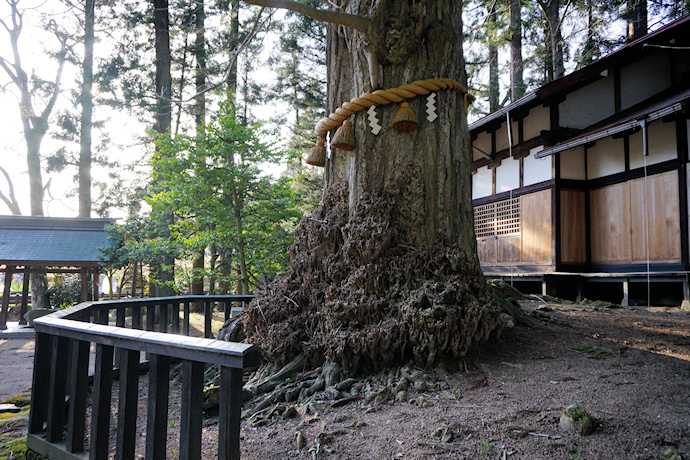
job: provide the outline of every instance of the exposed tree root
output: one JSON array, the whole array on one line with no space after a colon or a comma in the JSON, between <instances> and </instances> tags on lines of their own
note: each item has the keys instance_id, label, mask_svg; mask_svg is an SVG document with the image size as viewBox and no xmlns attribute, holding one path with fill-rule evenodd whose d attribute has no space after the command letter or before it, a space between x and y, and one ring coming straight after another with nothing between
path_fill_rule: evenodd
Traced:
<instances>
[{"instance_id":1,"label":"exposed tree root","mask_svg":"<svg viewBox=\"0 0 690 460\"><path fill-rule=\"evenodd\" d=\"M245 331L249 341L265 350L264 360L274 371L301 356L305 370L332 363L349 375L372 373L382 368L394 368L406 363L427 367L443 361L457 361L475 346L486 342L492 334L500 332L500 311L482 274L476 257L469 255L448 238L441 237L434 247L416 247L409 240L406 217L417 221L419 217L399 210L399 194L406 193L404 186L397 190L387 190L378 196L363 196L351 215L348 211L347 190L343 182L326 190L321 205L310 218L303 219L295 233L295 242L290 251L290 265L287 271L262 291L244 312ZM318 378L312 385L321 386Z\"/></svg>"}]
</instances>

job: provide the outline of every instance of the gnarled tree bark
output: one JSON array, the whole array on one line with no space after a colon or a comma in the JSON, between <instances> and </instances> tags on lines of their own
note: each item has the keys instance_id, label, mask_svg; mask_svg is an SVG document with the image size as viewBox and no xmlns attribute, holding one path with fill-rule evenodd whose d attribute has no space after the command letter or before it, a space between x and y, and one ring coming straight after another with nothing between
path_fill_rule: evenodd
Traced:
<instances>
[{"instance_id":1,"label":"gnarled tree bark","mask_svg":"<svg viewBox=\"0 0 690 460\"><path fill-rule=\"evenodd\" d=\"M377 136L371 134L365 110L352 117L358 146L351 153L332 149L326 163L324 199L315 213L301 222L295 234L288 271L266 287L244 313L249 339L261 345L268 361L280 366L303 354L312 366L331 360L353 374L410 361L429 366L441 360L457 360L499 328L499 313L477 261L471 200L471 151L462 91L440 90L436 92L438 120L426 122L426 96L419 96L408 101L420 121L419 129L402 133L390 128L399 104L376 107L383 129ZM342 103L373 89L372 81L387 89L427 78L446 77L465 82L462 48L462 2L449 0L403 2L388 0L351 0L341 13L361 18L370 25L365 33L337 24L329 24L327 51L328 79L328 110L332 112ZM262 0L261 5L272 6L270 0Z\"/></svg>"}]
</instances>

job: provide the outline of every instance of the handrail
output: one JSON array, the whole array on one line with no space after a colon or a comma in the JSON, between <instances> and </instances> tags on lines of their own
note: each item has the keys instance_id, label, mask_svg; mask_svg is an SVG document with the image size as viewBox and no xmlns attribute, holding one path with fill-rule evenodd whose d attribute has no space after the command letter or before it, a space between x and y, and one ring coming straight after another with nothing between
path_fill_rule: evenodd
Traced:
<instances>
[{"instance_id":1,"label":"handrail","mask_svg":"<svg viewBox=\"0 0 690 460\"><path fill-rule=\"evenodd\" d=\"M179 458L199 458L201 454L201 431L203 416L203 378L205 363L220 365L220 392L218 457L224 459L240 459L239 437L242 396L242 370L259 365L262 351L256 346L176 334L189 332L189 307L194 302L204 302L205 325L204 336L210 336L211 303L224 303L227 318L231 302L249 302L254 296L180 296L113 301L86 302L35 320L36 340L31 408L27 447L51 458L105 458L112 449L109 443L112 383L116 364L120 382L116 448L116 458L134 458L139 373L141 351L149 356L149 383L146 446L146 458L165 459L166 452L170 359L182 360L182 390ZM86 453L85 438L89 353L92 343L96 348L91 419L90 445ZM108 325L111 311L116 314L116 326ZM183 326L180 332L180 304L183 304ZM131 315L131 328L125 328L127 312ZM69 404L65 403L65 395L69 395ZM146 324L141 321L145 310Z\"/></svg>"}]
</instances>

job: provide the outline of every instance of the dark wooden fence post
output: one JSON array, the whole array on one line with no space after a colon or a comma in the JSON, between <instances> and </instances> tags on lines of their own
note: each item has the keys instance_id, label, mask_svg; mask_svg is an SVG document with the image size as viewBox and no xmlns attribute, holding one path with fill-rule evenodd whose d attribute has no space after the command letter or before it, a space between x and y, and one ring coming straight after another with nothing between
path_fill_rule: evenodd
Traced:
<instances>
[{"instance_id":1,"label":"dark wooden fence post","mask_svg":"<svg viewBox=\"0 0 690 460\"><path fill-rule=\"evenodd\" d=\"M204 303L204 337L209 339L212 335L211 323L212 317L212 305L211 301L207 300Z\"/></svg>"},{"instance_id":2,"label":"dark wooden fence post","mask_svg":"<svg viewBox=\"0 0 690 460\"><path fill-rule=\"evenodd\" d=\"M172 303L172 312L171 314L172 318L171 326L172 330L171 332L175 334L179 334L180 330L180 320L179 316L180 310L180 302L176 301Z\"/></svg>"},{"instance_id":3,"label":"dark wooden fence post","mask_svg":"<svg viewBox=\"0 0 690 460\"><path fill-rule=\"evenodd\" d=\"M189 336L190 332L190 302L186 300L183 304L183 335L188 336Z\"/></svg>"},{"instance_id":4,"label":"dark wooden fence post","mask_svg":"<svg viewBox=\"0 0 690 460\"><path fill-rule=\"evenodd\" d=\"M220 386L219 423L218 458L221 460L240 460L240 431L242 396L242 369L231 368L221 365Z\"/></svg>"},{"instance_id":5,"label":"dark wooden fence post","mask_svg":"<svg viewBox=\"0 0 690 460\"><path fill-rule=\"evenodd\" d=\"M11 283L13 274L14 266L6 265L5 273L4 288L2 299L2 304L0 307L0 330L7 329L6 323L7 323L8 312L11 287Z\"/></svg>"},{"instance_id":6,"label":"dark wooden fence post","mask_svg":"<svg viewBox=\"0 0 690 460\"><path fill-rule=\"evenodd\" d=\"M25 265L23 273L23 280L22 297L20 311L19 325L26 325L27 322L24 316L28 311L29 279L30 281L30 268Z\"/></svg>"},{"instance_id":7,"label":"dark wooden fence post","mask_svg":"<svg viewBox=\"0 0 690 460\"><path fill-rule=\"evenodd\" d=\"M31 404L29 426L29 433L35 434L43 432L46 418L47 400L50 377L50 363L51 355L50 350L51 336L44 333L36 333L34 362L33 371L33 382L31 394Z\"/></svg>"},{"instance_id":8,"label":"dark wooden fence post","mask_svg":"<svg viewBox=\"0 0 690 460\"><path fill-rule=\"evenodd\" d=\"M94 384L92 410L90 454L92 458L98 459L107 458L108 454L109 432L109 426L111 414L111 404L113 365L113 359L114 347L97 344L96 349L95 375Z\"/></svg>"},{"instance_id":9,"label":"dark wooden fence post","mask_svg":"<svg viewBox=\"0 0 690 460\"><path fill-rule=\"evenodd\" d=\"M88 377L90 343L78 340L70 340L70 345L72 357L71 370L72 380L71 378L68 418L67 438L66 447L68 452L76 453L84 451L86 408Z\"/></svg>"},{"instance_id":10,"label":"dark wooden fence post","mask_svg":"<svg viewBox=\"0 0 690 460\"><path fill-rule=\"evenodd\" d=\"M148 412L147 419L146 458L154 460L165 460L166 456L167 427L169 382L170 356L151 354L149 368Z\"/></svg>"},{"instance_id":11,"label":"dark wooden fence post","mask_svg":"<svg viewBox=\"0 0 690 460\"><path fill-rule=\"evenodd\" d=\"M184 361L182 367L181 423L180 430L180 459L192 460L201 458L201 443L203 412L203 394L204 372L204 364L200 362L190 361Z\"/></svg>"},{"instance_id":12,"label":"dark wooden fence post","mask_svg":"<svg viewBox=\"0 0 690 460\"><path fill-rule=\"evenodd\" d=\"M136 440L136 426L138 394L139 367L140 351L122 349L119 365L120 372L119 377L120 384L119 389L119 403L116 448L116 460L134 459Z\"/></svg>"},{"instance_id":13,"label":"dark wooden fence post","mask_svg":"<svg viewBox=\"0 0 690 460\"><path fill-rule=\"evenodd\" d=\"M53 443L62 441L65 421L65 406L66 386L68 351L69 339L53 335L51 343L51 363L50 382L48 392L48 408L46 438L47 441Z\"/></svg>"}]
</instances>

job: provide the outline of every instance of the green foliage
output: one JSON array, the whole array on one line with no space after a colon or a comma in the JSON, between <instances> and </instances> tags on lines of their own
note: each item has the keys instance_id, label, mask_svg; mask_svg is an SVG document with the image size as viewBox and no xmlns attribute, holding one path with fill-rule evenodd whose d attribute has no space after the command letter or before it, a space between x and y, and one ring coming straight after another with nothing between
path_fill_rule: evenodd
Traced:
<instances>
[{"instance_id":1,"label":"green foliage","mask_svg":"<svg viewBox=\"0 0 690 460\"><path fill-rule=\"evenodd\" d=\"M67 308L81 301L81 281L79 275L67 274L58 274L53 276L52 281L48 287L46 294L48 296L50 304L52 308ZM91 281L89 280L87 289L91 290Z\"/></svg>"},{"instance_id":2,"label":"green foliage","mask_svg":"<svg viewBox=\"0 0 690 460\"><path fill-rule=\"evenodd\" d=\"M148 237L133 245L143 253L154 253L158 251L176 251L177 257L189 260L213 243L222 258L221 271L209 275L221 275L226 283L242 283L246 286L263 274L275 273L286 263L287 248L291 243L291 231L300 215L297 209L298 200L287 178L275 179L260 172L259 165L280 162L286 155L261 141L271 133L261 132L258 126L243 126L237 122L234 111L229 104L223 104L216 120L206 127L204 136L179 135L175 137L161 135L156 142L158 152L153 161L153 185L146 200L150 205L152 220L169 212L176 216L170 227L170 239Z\"/></svg>"}]
</instances>

